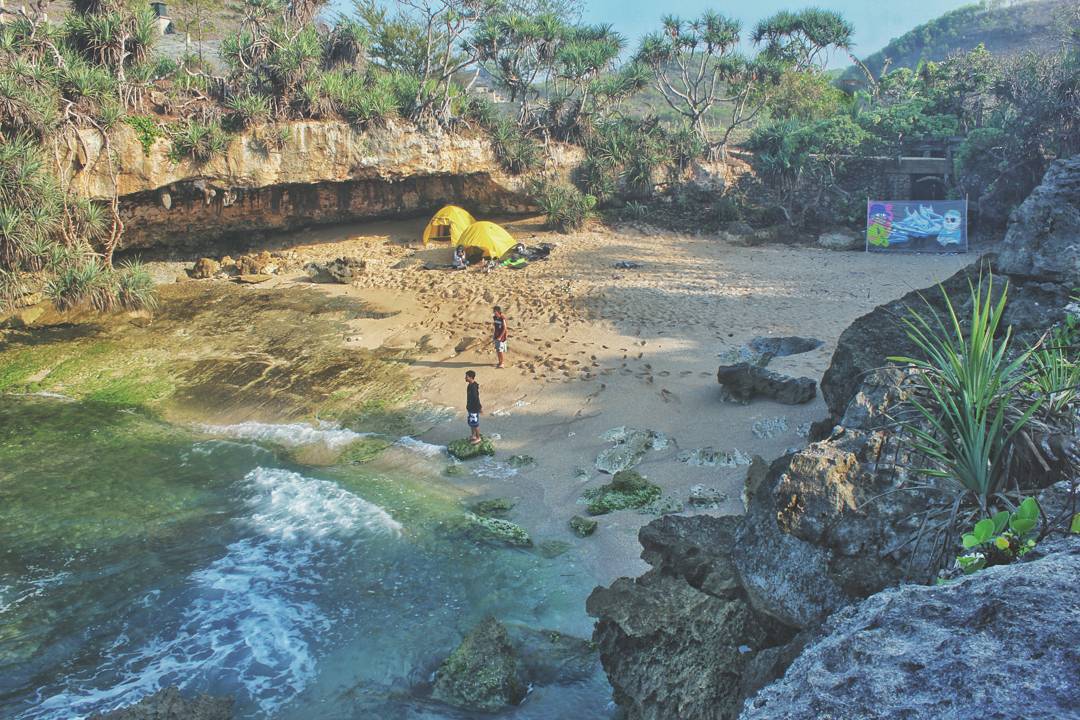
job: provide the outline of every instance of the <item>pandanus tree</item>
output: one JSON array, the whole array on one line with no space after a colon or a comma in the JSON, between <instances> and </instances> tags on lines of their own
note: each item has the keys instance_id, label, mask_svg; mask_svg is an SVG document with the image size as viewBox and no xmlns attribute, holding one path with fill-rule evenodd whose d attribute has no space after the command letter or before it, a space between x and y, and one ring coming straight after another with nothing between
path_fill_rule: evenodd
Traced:
<instances>
[{"instance_id":1,"label":"pandanus tree","mask_svg":"<svg viewBox=\"0 0 1080 720\"><path fill-rule=\"evenodd\" d=\"M482 21L474 36L473 42L477 50L479 60L492 76L497 84L509 94L509 101L519 103L518 122L523 123L529 115L530 102L537 92L537 84L544 74L550 72L565 32L564 22L557 14L548 12L532 16L517 11L495 15Z\"/></svg>"},{"instance_id":2,"label":"pandanus tree","mask_svg":"<svg viewBox=\"0 0 1080 720\"><path fill-rule=\"evenodd\" d=\"M691 21L669 16L664 18L662 30L644 37L636 58L651 69L655 85L671 108L685 117L692 129L715 155L723 151L735 130L757 118L768 103L769 91L786 71L805 72L818 71L829 48L849 49L851 42L852 27L837 12L815 9L796 12L780 12L760 22L755 28L751 40L761 48L755 57L748 57L738 52L742 29L739 21L709 10ZM724 107L724 130L718 140L709 133L710 119L719 107Z\"/></svg>"}]
</instances>

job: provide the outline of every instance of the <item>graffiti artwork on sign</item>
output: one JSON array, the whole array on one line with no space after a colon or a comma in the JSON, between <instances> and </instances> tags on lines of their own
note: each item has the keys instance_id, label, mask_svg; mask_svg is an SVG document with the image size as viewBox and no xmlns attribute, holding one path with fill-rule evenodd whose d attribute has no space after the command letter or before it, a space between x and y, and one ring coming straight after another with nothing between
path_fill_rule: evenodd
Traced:
<instances>
[{"instance_id":1,"label":"graffiti artwork on sign","mask_svg":"<svg viewBox=\"0 0 1080 720\"><path fill-rule=\"evenodd\" d=\"M903 251L944 253L953 252L967 252L967 212L966 201L869 201L867 211L867 251Z\"/></svg>"}]
</instances>

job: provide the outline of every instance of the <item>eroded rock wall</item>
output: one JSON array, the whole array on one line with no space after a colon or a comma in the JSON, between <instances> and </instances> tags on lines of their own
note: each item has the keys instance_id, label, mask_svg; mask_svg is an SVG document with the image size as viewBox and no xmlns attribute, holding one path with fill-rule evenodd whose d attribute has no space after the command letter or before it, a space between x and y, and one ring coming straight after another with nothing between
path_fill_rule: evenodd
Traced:
<instances>
[{"instance_id":1,"label":"eroded rock wall","mask_svg":"<svg viewBox=\"0 0 1080 720\"><path fill-rule=\"evenodd\" d=\"M116 188L125 225L124 246L130 248L179 243L195 243L231 235L361 219L422 213L448 202L463 204L477 212L507 214L535 209L524 191L529 177L504 174L486 135L474 132L448 133L426 132L400 122L363 132L343 122L305 121L281 126L288 131L283 142L275 142L277 130L255 130L234 136L224 152L205 163L170 158L171 141L158 137L145 149L134 129L122 123L112 130L107 141L94 130L86 130L61 153L61 164L73 188L83 195L101 200L111 199ZM578 149L554 144L547 149L547 171L565 173L581 159Z\"/></svg>"}]
</instances>

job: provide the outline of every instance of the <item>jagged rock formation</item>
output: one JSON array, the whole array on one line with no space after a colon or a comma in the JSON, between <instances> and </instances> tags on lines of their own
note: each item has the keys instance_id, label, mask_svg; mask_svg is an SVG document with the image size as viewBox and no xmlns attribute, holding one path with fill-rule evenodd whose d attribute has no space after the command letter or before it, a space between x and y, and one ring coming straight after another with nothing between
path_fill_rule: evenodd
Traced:
<instances>
[{"instance_id":1,"label":"jagged rock formation","mask_svg":"<svg viewBox=\"0 0 1080 720\"><path fill-rule=\"evenodd\" d=\"M1076 717L1080 703L1080 622L1080 597L1075 588L1080 572L1080 536L1057 542L1055 550L1032 562L992 567L944 586L905 586L886 590L833 615L813 642L802 651L783 677L748 700L740 720L819 720L823 718L858 718L868 720L903 718L995 719Z\"/></svg>"},{"instance_id":2,"label":"jagged rock formation","mask_svg":"<svg viewBox=\"0 0 1080 720\"><path fill-rule=\"evenodd\" d=\"M463 708L492 712L517 704L525 697L526 689L518 659L505 627L491 616L482 621L467 634L460 644L439 668L432 693L435 699Z\"/></svg>"},{"instance_id":3,"label":"jagged rock formation","mask_svg":"<svg viewBox=\"0 0 1080 720\"><path fill-rule=\"evenodd\" d=\"M1076 283L1080 276L1080 155L1072 158L1054 162L1047 171L1042 182L1014 212L997 263L999 271L1009 274L1059 282Z\"/></svg>"},{"instance_id":4,"label":"jagged rock formation","mask_svg":"<svg viewBox=\"0 0 1080 720\"><path fill-rule=\"evenodd\" d=\"M82 131L63 159L72 186L83 195L99 199L112 198L115 178L125 227L124 248L191 244L232 235L250 240L253 233L384 216L418 213L451 201L465 204L475 211L525 212L534 208L523 191L527 178L504 174L485 135L477 133L430 133L402 123L361 131L346 123L333 121L290 122L284 144L268 143L254 131L235 136L224 153L203 164L188 160L176 162L169 158L170 141L159 137L145 152L134 129L121 122L111 131L109 145L116 162L109 163L101 136L94 130ZM567 146L551 145L549 162L554 169L567 169L576 164L580 151Z\"/></svg>"},{"instance_id":5,"label":"jagged rock formation","mask_svg":"<svg viewBox=\"0 0 1080 720\"><path fill-rule=\"evenodd\" d=\"M608 588L597 588L588 599L587 611L599 619L593 636L614 691L614 698L632 720L706 719L719 720L734 718L743 700L782 669L783 649L792 634L769 618L754 611L739 588L729 556L739 518L731 516L721 518L664 516L642 529L639 537L646 549L642 556L654 568L638 579L620 578Z\"/></svg>"},{"instance_id":6,"label":"jagged rock formation","mask_svg":"<svg viewBox=\"0 0 1080 720\"><path fill-rule=\"evenodd\" d=\"M136 704L104 714L91 716L89 720L230 720L233 716L233 700L229 698L218 698L205 695L200 695L189 700L184 698L177 687L173 686L161 690L142 699Z\"/></svg>"}]
</instances>

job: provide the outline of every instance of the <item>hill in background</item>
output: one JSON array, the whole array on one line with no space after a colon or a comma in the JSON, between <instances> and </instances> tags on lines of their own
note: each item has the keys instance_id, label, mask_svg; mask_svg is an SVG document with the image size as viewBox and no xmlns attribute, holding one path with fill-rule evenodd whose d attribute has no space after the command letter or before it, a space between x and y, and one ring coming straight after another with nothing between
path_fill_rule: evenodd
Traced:
<instances>
[{"instance_id":1,"label":"hill in background","mask_svg":"<svg viewBox=\"0 0 1080 720\"><path fill-rule=\"evenodd\" d=\"M1061 43L1063 22L1070 11L1075 12L1079 0L1032 0L1007 4L998 0L963 6L915 28L890 42L883 49L863 59L875 76L881 72L887 58L891 58L891 67L916 67L920 62L942 60L952 52L971 50L981 43L994 54L1009 54L1027 50L1045 52L1057 49ZM861 71L850 67L844 74L845 78L862 79Z\"/></svg>"}]
</instances>

